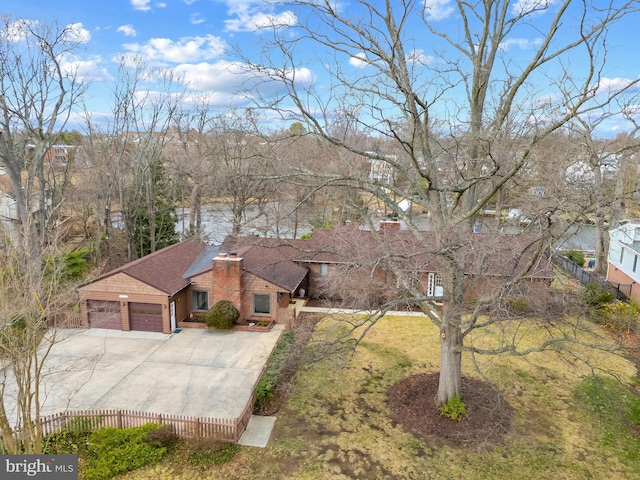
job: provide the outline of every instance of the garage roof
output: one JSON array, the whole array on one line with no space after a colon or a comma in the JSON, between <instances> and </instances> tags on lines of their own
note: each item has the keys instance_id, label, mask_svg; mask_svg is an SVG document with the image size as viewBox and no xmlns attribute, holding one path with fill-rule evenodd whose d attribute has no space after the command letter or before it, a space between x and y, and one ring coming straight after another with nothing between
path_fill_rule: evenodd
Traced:
<instances>
[{"instance_id":1,"label":"garage roof","mask_svg":"<svg viewBox=\"0 0 640 480\"><path fill-rule=\"evenodd\" d=\"M191 281L183 276L208 246L198 239L189 239L157 251L97 277L79 287L94 283L119 273L123 273L163 292L169 296L173 295L188 286Z\"/></svg>"}]
</instances>

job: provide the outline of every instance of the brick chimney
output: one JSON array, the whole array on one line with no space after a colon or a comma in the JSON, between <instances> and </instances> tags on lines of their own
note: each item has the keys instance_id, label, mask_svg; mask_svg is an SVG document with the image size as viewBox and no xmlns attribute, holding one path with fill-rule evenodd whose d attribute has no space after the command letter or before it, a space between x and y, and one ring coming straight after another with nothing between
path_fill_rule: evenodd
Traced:
<instances>
[{"instance_id":1,"label":"brick chimney","mask_svg":"<svg viewBox=\"0 0 640 480\"><path fill-rule=\"evenodd\" d=\"M401 230L401 224L399 220L395 218L391 219L388 219L380 221L379 228L379 233L382 234L389 232L395 232Z\"/></svg>"},{"instance_id":2,"label":"brick chimney","mask_svg":"<svg viewBox=\"0 0 640 480\"><path fill-rule=\"evenodd\" d=\"M242 258L237 256L235 252L229 253L221 253L212 260L212 306L222 300L228 300L241 312L241 305L243 289L242 275L243 267L243 263Z\"/></svg>"}]
</instances>

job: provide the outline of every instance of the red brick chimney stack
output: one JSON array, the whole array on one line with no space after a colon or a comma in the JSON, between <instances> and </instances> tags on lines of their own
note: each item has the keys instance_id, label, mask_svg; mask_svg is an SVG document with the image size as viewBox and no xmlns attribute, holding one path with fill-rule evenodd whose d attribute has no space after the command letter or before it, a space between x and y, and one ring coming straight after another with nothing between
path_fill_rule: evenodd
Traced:
<instances>
[{"instance_id":1,"label":"red brick chimney stack","mask_svg":"<svg viewBox=\"0 0 640 480\"><path fill-rule=\"evenodd\" d=\"M380 221L379 228L379 233L382 234L389 232L395 232L401 230L401 224L399 220L395 218L391 219L388 219Z\"/></svg>"},{"instance_id":2,"label":"red brick chimney stack","mask_svg":"<svg viewBox=\"0 0 640 480\"><path fill-rule=\"evenodd\" d=\"M236 252L225 253L221 252L212 261L212 306L222 300L228 300L241 312L241 302L243 290L242 278L243 264L242 258L237 256Z\"/></svg>"}]
</instances>

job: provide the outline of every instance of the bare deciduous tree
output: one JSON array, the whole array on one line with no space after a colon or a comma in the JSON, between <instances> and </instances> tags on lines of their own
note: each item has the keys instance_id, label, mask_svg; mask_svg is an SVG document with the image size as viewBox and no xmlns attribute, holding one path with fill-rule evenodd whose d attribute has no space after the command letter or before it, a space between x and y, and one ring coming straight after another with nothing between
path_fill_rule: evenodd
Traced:
<instances>
[{"instance_id":1,"label":"bare deciduous tree","mask_svg":"<svg viewBox=\"0 0 640 480\"><path fill-rule=\"evenodd\" d=\"M14 19L4 14L0 24L0 165L7 173L12 183L18 220L17 230L12 241L24 244L25 251L38 257L39 248L46 242L49 225L64 198L60 191L53 191L55 185L47 171L48 155L60 132L66 124L86 85L80 81L69 58L79 47L80 39L73 26L62 27L58 24ZM33 215L37 221L30 221Z\"/></svg>"},{"instance_id":2,"label":"bare deciduous tree","mask_svg":"<svg viewBox=\"0 0 640 480\"><path fill-rule=\"evenodd\" d=\"M577 117L600 114L613 100L639 83L632 79L616 90L601 89L606 72L607 34L616 22L639 10L636 1L608 3L605 7L565 0L558 2L515 2L492 0L447 3L456 19L455 28L443 27L431 2L358 2L347 9L331 2L296 0L283 3L299 20L293 29L274 28L264 61L252 63L255 73L283 84L287 92L261 106L278 109L284 117L299 121L345 155L356 155L385 167L394 177L390 183L372 179L367 172L348 169L338 174L306 171L323 185L350 186L377 198L399 215L420 242L419 228L398 204L407 198L429 212L433 229L438 233L423 247L437 259L441 271L444 307L441 315L433 315L430 297L416 287L404 290L440 328L440 382L436 401L439 405L460 394L462 352L475 350L463 341L474 331L498 320L482 317L531 271L537 257L551 245L555 207L550 201L527 229L536 237L529 247L531 261L521 262L504 283L480 297L469 315L464 302L468 283L465 278L474 244L469 238L482 208L511 191L530 165L533 152L542 141ZM330 79L330 89L313 89L300 66L318 65L314 53L326 54L321 63ZM378 137L397 146L394 156L373 151L357 141L361 137ZM514 54L523 36L537 39ZM496 352L515 352L514 345L497 348ZM362 69L342 67L349 61Z\"/></svg>"}]
</instances>

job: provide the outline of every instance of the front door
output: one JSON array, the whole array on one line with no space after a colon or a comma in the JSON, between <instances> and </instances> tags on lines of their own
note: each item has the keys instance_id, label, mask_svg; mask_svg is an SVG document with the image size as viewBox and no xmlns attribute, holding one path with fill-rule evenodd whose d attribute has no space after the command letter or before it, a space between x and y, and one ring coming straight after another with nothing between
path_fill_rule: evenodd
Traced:
<instances>
[{"instance_id":1,"label":"front door","mask_svg":"<svg viewBox=\"0 0 640 480\"><path fill-rule=\"evenodd\" d=\"M176 323L176 304L173 300L170 304L170 322L171 332L175 331L177 326Z\"/></svg>"},{"instance_id":2,"label":"front door","mask_svg":"<svg viewBox=\"0 0 640 480\"><path fill-rule=\"evenodd\" d=\"M438 274L434 273L429 273L428 277L427 296L432 297L442 297L443 295L442 277Z\"/></svg>"}]
</instances>

